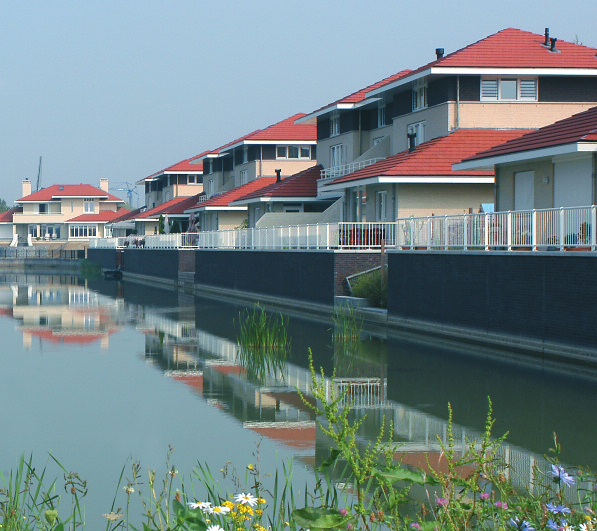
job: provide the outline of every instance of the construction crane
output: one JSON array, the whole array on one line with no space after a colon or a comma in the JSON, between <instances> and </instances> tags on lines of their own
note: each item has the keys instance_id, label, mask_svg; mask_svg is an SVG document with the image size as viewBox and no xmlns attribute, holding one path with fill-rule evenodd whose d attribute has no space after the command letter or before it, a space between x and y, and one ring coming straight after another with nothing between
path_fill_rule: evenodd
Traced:
<instances>
[{"instance_id":1,"label":"construction crane","mask_svg":"<svg viewBox=\"0 0 597 531\"><path fill-rule=\"evenodd\" d=\"M120 183L116 183L120 186L112 187L111 186L110 190L117 191L123 191L127 192L128 204L133 208L133 194L137 194L137 208L139 205L139 195L137 191L135 186L130 183L126 182L122 182Z\"/></svg>"},{"instance_id":2,"label":"construction crane","mask_svg":"<svg viewBox=\"0 0 597 531\"><path fill-rule=\"evenodd\" d=\"M36 188L36 192L40 190L41 179L42 171L42 156L40 156L39 161L38 173L37 177Z\"/></svg>"}]
</instances>

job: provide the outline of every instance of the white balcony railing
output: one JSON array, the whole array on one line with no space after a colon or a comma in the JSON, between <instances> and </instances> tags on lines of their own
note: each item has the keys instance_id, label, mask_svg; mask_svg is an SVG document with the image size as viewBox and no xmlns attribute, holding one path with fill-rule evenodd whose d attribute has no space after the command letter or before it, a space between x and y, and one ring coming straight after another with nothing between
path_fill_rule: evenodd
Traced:
<instances>
[{"instance_id":1,"label":"white balcony railing","mask_svg":"<svg viewBox=\"0 0 597 531\"><path fill-rule=\"evenodd\" d=\"M90 241L90 247L105 248L116 248L135 247L171 249L197 248L210 249L378 249L383 245L389 248L441 250L527 250L538 251L577 250L597 251L597 206L524 211L403 218L393 222L368 223L364 222L351 222L244 229L137 237L95 239Z\"/></svg>"},{"instance_id":2,"label":"white balcony railing","mask_svg":"<svg viewBox=\"0 0 597 531\"><path fill-rule=\"evenodd\" d=\"M335 178L352 173L358 170L363 168L374 164L385 159L381 158L374 158L361 161L354 162L347 164L328 168L321 171L321 175L320 179L323 180Z\"/></svg>"}]
</instances>

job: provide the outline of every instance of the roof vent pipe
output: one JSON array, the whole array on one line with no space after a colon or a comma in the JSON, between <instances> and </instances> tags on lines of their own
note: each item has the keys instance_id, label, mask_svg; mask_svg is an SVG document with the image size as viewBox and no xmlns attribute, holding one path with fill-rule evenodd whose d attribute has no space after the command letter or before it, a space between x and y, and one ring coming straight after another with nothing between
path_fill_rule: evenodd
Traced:
<instances>
[{"instance_id":1,"label":"roof vent pipe","mask_svg":"<svg viewBox=\"0 0 597 531\"><path fill-rule=\"evenodd\" d=\"M436 48L435 52L436 54L437 59L441 59L444 55L444 48Z\"/></svg>"},{"instance_id":2,"label":"roof vent pipe","mask_svg":"<svg viewBox=\"0 0 597 531\"><path fill-rule=\"evenodd\" d=\"M281 169L275 169L276 177L276 182L280 182L281 180Z\"/></svg>"},{"instance_id":3,"label":"roof vent pipe","mask_svg":"<svg viewBox=\"0 0 597 531\"><path fill-rule=\"evenodd\" d=\"M550 45L549 32L549 28L545 28L545 37L544 46L548 46Z\"/></svg>"},{"instance_id":4,"label":"roof vent pipe","mask_svg":"<svg viewBox=\"0 0 597 531\"><path fill-rule=\"evenodd\" d=\"M557 38L550 38L551 48L550 46L550 51L554 52L556 49Z\"/></svg>"},{"instance_id":5,"label":"roof vent pipe","mask_svg":"<svg viewBox=\"0 0 597 531\"><path fill-rule=\"evenodd\" d=\"M416 138L416 133L412 132L414 133L408 133L409 153L415 151L416 146L415 142Z\"/></svg>"}]
</instances>

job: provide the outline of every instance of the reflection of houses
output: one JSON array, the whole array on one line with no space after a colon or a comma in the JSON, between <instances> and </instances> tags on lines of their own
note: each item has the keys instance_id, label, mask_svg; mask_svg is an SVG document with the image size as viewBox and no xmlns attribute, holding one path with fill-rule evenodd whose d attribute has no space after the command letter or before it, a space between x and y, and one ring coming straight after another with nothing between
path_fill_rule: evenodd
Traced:
<instances>
[{"instance_id":1,"label":"reflection of houses","mask_svg":"<svg viewBox=\"0 0 597 531\"><path fill-rule=\"evenodd\" d=\"M13 299L9 302L12 308L11 316L21 322L20 328L23 333L23 340L25 347L30 347L35 336L42 342L70 344L80 346L99 341L102 348L107 348L110 335L120 328L112 315L112 308L101 303L99 295L88 290L82 286L69 285L63 286L47 285L31 286L14 284L9 288ZM5 305L9 303L7 293L3 290L2 301Z\"/></svg>"}]
</instances>

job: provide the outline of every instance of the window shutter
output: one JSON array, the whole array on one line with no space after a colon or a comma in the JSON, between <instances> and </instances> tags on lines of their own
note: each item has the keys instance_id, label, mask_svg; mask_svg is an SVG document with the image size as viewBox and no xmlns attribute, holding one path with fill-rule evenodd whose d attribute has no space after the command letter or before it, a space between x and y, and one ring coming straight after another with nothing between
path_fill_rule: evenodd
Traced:
<instances>
[{"instance_id":1,"label":"window shutter","mask_svg":"<svg viewBox=\"0 0 597 531\"><path fill-rule=\"evenodd\" d=\"M536 79L521 79L520 82L520 95L521 99L529 99L536 100Z\"/></svg>"},{"instance_id":2,"label":"window shutter","mask_svg":"<svg viewBox=\"0 0 597 531\"><path fill-rule=\"evenodd\" d=\"M485 79L481 81L481 99L493 99L498 100L498 79Z\"/></svg>"}]
</instances>

